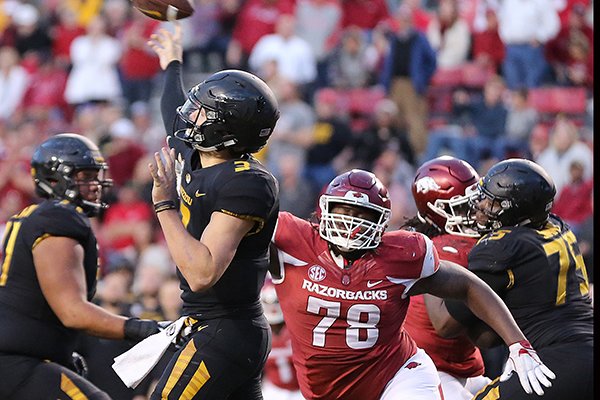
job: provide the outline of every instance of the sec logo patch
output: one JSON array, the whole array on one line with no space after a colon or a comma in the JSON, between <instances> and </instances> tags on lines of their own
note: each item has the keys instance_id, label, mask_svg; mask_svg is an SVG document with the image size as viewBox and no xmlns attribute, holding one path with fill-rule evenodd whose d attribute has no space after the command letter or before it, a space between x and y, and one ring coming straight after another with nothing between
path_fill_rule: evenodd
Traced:
<instances>
[{"instance_id":1,"label":"sec logo patch","mask_svg":"<svg viewBox=\"0 0 600 400\"><path fill-rule=\"evenodd\" d=\"M308 273L309 278L313 281L318 282L322 281L326 276L326 272L324 268L318 265L313 265L313 266L309 268Z\"/></svg>"}]
</instances>

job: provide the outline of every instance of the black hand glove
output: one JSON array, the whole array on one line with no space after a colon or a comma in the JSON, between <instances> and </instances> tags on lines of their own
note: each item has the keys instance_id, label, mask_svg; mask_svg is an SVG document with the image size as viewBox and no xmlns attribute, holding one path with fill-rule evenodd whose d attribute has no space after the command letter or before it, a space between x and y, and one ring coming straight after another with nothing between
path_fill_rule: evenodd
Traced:
<instances>
[{"instance_id":1,"label":"black hand glove","mask_svg":"<svg viewBox=\"0 0 600 400\"><path fill-rule=\"evenodd\" d=\"M83 356L76 352L73 352L71 358L72 367L71 369L79 375L83 377L83 378L87 378L88 372L87 362L85 360Z\"/></svg>"},{"instance_id":2,"label":"black hand glove","mask_svg":"<svg viewBox=\"0 0 600 400\"><path fill-rule=\"evenodd\" d=\"M159 332L159 326L157 321L144 319L142 320L138 318L129 318L125 323L124 329L124 333L125 339L131 340L137 342L142 340L149 336Z\"/></svg>"}]
</instances>

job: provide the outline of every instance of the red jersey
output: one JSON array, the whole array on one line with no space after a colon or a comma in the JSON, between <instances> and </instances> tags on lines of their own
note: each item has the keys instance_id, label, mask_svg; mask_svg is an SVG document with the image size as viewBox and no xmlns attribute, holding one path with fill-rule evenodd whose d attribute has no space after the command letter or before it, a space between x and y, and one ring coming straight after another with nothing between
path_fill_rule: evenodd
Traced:
<instances>
[{"instance_id":1,"label":"red jersey","mask_svg":"<svg viewBox=\"0 0 600 400\"><path fill-rule=\"evenodd\" d=\"M329 250L327 242L321 238L314 225L285 212L280 212L274 239L282 266L280 281L273 280L292 340L293 359L302 393L308 399L329 399L360 400L377 398L407 359L416 354L416 345L402 327L410 303L406 293L415 282L436 272L439 266L438 254L431 240L420 233L399 231L385 233L378 248L343 268L339 266Z\"/></svg>"},{"instance_id":2,"label":"red jersey","mask_svg":"<svg viewBox=\"0 0 600 400\"><path fill-rule=\"evenodd\" d=\"M465 335L450 339L441 338L436 332L429 319L422 295L412 297L405 323L405 328L420 348L424 349L434 362L438 370L448 373L454 376L464 378L482 375L484 371L484 366L481 353ZM467 258L471 249L476 243L478 239L445 234L432 238L433 242L438 252L440 259L451 261L466 267L468 263Z\"/></svg>"},{"instance_id":3,"label":"red jersey","mask_svg":"<svg viewBox=\"0 0 600 400\"><path fill-rule=\"evenodd\" d=\"M273 334L272 339L272 347L267 360L264 370L265 377L274 385L280 388L292 391L298 391L299 387L292 359L292 353L291 338L287 328L284 326L277 335Z\"/></svg>"}]
</instances>

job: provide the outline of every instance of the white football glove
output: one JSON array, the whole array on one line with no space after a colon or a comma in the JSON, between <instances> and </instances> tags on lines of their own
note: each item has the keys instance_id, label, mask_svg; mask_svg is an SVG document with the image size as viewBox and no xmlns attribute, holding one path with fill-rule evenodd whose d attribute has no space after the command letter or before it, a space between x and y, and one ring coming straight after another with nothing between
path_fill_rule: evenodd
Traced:
<instances>
[{"instance_id":1,"label":"white football glove","mask_svg":"<svg viewBox=\"0 0 600 400\"><path fill-rule=\"evenodd\" d=\"M509 346L509 357L503 372L500 378L501 382L509 379L516 370L521 384L526 393L531 394L533 389L541 397L544 393L540 383L546 387L550 387L553 385L548 378L555 379L556 375L546 366L542 363L536 352L527 340L514 343Z\"/></svg>"}]
</instances>

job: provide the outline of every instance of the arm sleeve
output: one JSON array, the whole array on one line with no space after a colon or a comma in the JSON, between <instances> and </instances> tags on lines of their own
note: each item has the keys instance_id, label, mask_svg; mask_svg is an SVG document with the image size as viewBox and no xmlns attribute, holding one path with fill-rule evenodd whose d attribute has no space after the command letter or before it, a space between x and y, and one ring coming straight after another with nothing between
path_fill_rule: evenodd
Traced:
<instances>
[{"instance_id":1,"label":"arm sleeve","mask_svg":"<svg viewBox=\"0 0 600 400\"><path fill-rule=\"evenodd\" d=\"M167 67L165 71L165 79L162 96L161 97L161 111L163 122L166 132L171 132L174 126L174 123L177 117L176 109L185 102L186 98L183 86L181 70L182 64L178 61L172 61Z\"/></svg>"}]
</instances>

